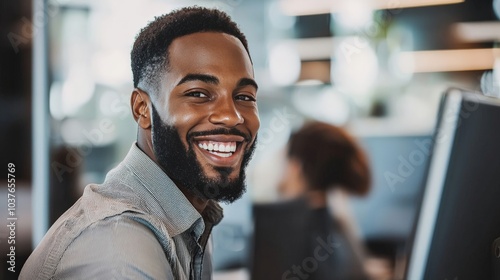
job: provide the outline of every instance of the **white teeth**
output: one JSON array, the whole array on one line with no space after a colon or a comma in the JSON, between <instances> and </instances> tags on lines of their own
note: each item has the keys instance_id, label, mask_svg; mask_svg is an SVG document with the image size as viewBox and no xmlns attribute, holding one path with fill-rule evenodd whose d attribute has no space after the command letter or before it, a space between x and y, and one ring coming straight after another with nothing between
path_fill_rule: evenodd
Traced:
<instances>
[{"instance_id":1,"label":"white teeth","mask_svg":"<svg viewBox=\"0 0 500 280\"><path fill-rule=\"evenodd\" d=\"M208 151L211 153L221 157L229 157L236 151L237 147L237 146L235 142L220 142L204 141L204 143L198 143L199 147Z\"/></svg>"}]
</instances>

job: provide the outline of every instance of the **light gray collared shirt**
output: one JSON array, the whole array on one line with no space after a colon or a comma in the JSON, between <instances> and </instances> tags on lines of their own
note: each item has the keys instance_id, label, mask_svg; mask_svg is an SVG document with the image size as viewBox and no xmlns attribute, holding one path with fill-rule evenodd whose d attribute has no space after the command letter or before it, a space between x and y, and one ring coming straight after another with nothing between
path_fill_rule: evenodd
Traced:
<instances>
[{"instance_id":1,"label":"light gray collared shirt","mask_svg":"<svg viewBox=\"0 0 500 280\"><path fill-rule=\"evenodd\" d=\"M126 158L115 168L108 173L103 184L92 184L87 186L82 197L65 213L56 221L26 262L20 274L20 279L163 279L186 280L211 279L211 242L202 243L210 233L212 227L222 219L222 210L218 204L210 200L202 217L168 176L149 157L133 144Z\"/></svg>"}]
</instances>

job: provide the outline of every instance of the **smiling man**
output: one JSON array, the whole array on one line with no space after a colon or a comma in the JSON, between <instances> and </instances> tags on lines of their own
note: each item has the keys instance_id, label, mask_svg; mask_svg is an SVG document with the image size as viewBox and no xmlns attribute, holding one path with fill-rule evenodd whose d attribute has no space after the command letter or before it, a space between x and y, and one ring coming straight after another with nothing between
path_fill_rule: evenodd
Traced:
<instances>
[{"instance_id":1,"label":"smiling man","mask_svg":"<svg viewBox=\"0 0 500 280\"><path fill-rule=\"evenodd\" d=\"M225 13L215 10L194 7L181 9L157 18L140 32L131 52L134 87L131 97L131 111L138 125L138 136L125 159L107 175L104 184L90 184L78 202L57 220L23 267L20 279L212 279L210 235L212 228L222 219L222 210L216 202L233 202L245 192L245 168L255 148L259 121L256 101L257 89L246 39L237 26Z\"/></svg>"}]
</instances>

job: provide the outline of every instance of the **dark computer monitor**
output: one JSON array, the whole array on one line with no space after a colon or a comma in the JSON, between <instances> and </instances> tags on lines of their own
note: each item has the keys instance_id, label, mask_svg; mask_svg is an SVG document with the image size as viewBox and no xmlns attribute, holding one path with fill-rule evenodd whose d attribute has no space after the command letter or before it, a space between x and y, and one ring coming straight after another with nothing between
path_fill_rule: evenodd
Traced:
<instances>
[{"instance_id":1,"label":"dark computer monitor","mask_svg":"<svg viewBox=\"0 0 500 280\"><path fill-rule=\"evenodd\" d=\"M432 135L428 134L399 134L368 136L359 137L360 143L368 155L372 176L372 182L370 192L365 196L351 196L350 201L355 220L362 238L369 242L376 240L406 241L412 233L416 213L419 207L418 201L425 183L425 177L431 151Z\"/></svg>"},{"instance_id":2,"label":"dark computer monitor","mask_svg":"<svg viewBox=\"0 0 500 280\"><path fill-rule=\"evenodd\" d=\"M495 257L500 251L493 246L494 240L500 236L500 100L483 96L479 94L456 89L452 89L444 94L439 111L437 128L433 140L433 151L427 175L426 186L422 195L422 199L405 278L412 280L429 279L498 279L494 271L500 260Z\"/></svg>"}]
</instances>

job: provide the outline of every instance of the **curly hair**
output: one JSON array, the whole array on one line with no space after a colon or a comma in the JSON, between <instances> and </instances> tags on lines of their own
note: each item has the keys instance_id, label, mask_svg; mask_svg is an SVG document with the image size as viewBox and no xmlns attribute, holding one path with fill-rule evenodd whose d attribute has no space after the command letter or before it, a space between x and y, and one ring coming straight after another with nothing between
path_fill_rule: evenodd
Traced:
<instances>
[{"instance_id":1,"label":"curly hair","mask_svg":"<svg viewBox=\"0 0 500 280\"><path fill-rule=\"evenodd\" d=\"M131 53L131 63L134 87L138 87L139 83L144 82L152 86L157 89L161 75L169 66L169 58L168 49L173 40L179 37L199 32L219 32L228 34L234 36L239 39L250 57L247 41L245 36L227 14L219 10L193 6L183 8L161 16L157 17L139 32L135 40Z\"/></svg>"},{"instance_id":2,"label":"curly hair","mask_svg":"<svg viewBox=\"0 0 500 280\"><path fill-rule=\"evenodd\" d=\"M364 195L369 191L371 182L371 174L368 161L366 155L353 138L344 129L322 122L311 122L306 124L300 129L291 135L288 147L288 158L297 159L302 165L302 169L309 188L317 190L326 190L337 185L354 194Z\"/></svg>"}]
</instances>

